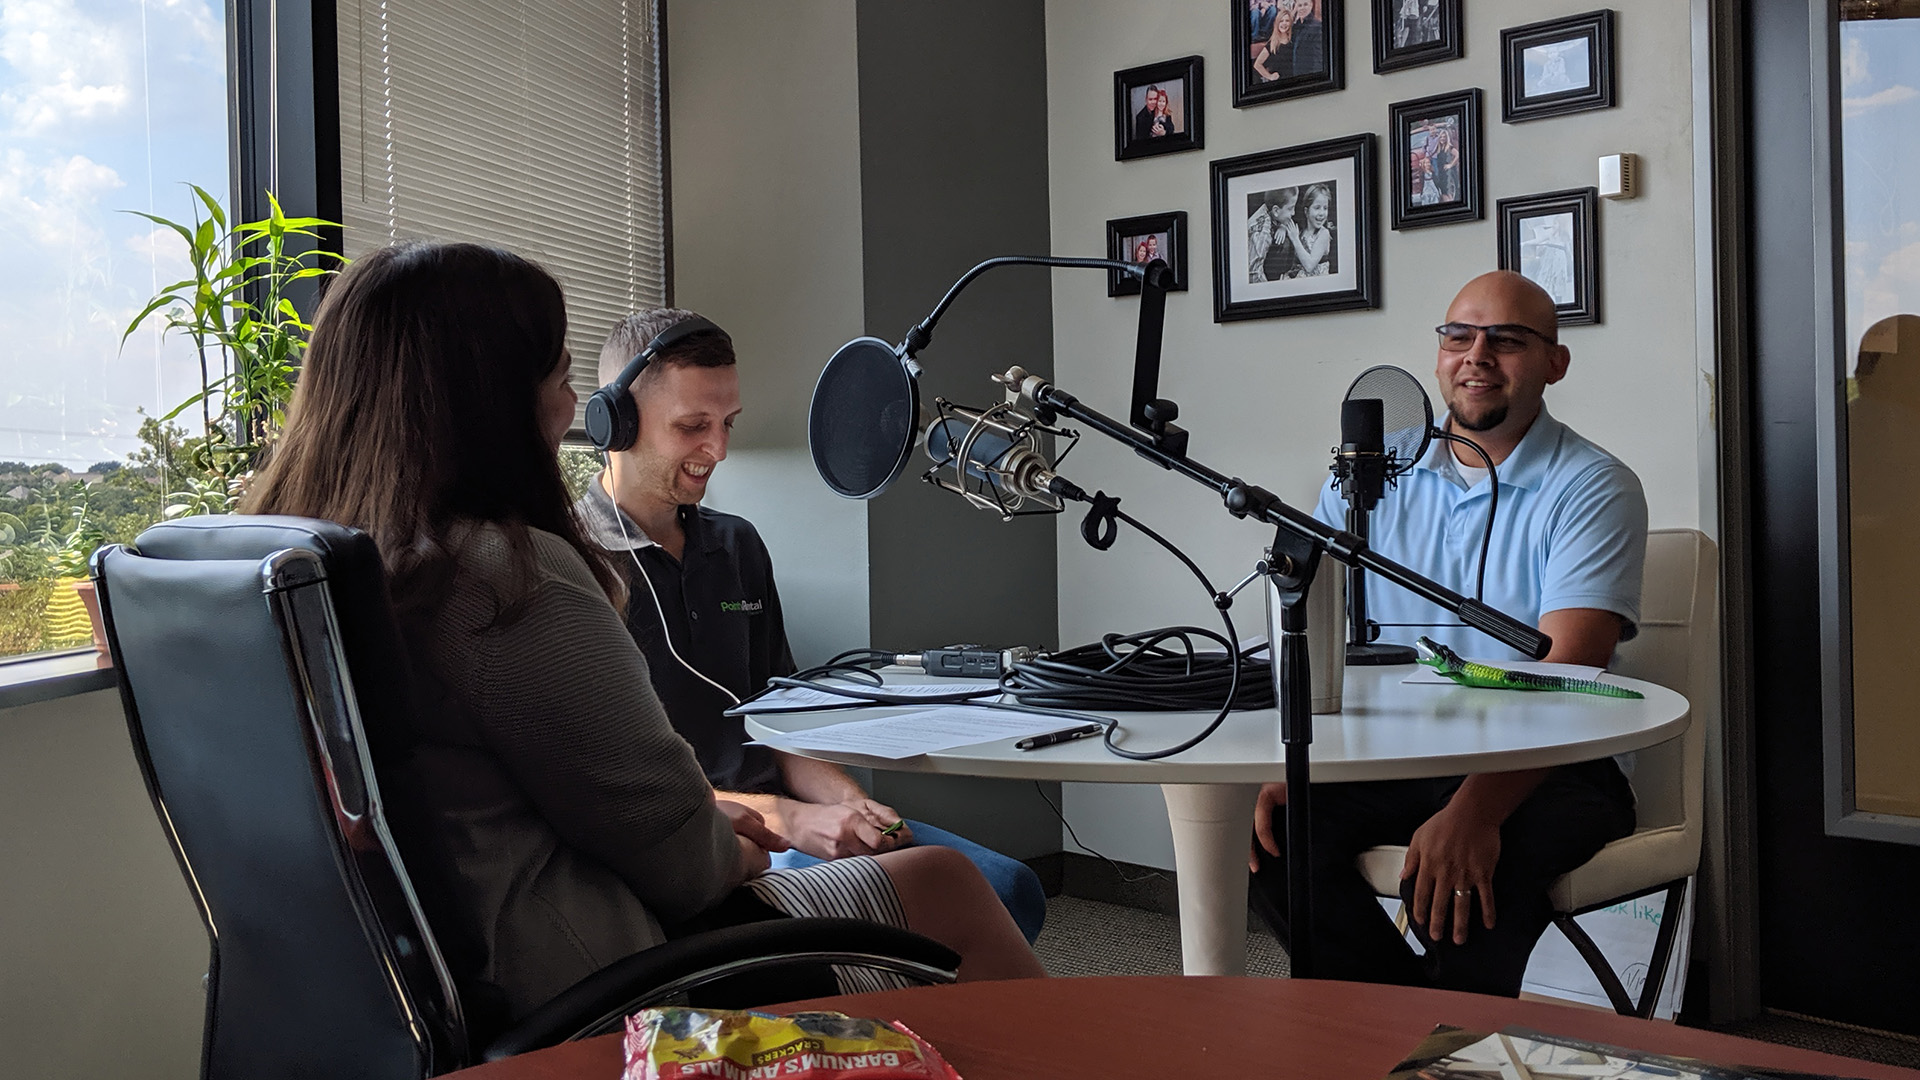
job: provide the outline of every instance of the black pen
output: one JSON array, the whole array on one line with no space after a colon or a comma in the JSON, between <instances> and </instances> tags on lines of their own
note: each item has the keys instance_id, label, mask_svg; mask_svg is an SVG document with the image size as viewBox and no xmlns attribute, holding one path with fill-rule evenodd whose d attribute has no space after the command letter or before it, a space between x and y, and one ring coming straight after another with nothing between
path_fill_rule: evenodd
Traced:
<instances>
[{"instance_id":1,"label":"black pen","mask_svg":"<svg viewBox=\"0 0 1920 1080\"><path fill-rule=\"evenodd\" d=\"M1090 723L1082 726L1027 737L1016 742L1015 748L1022 751L1036 749L1103 733L1105 729L1103 725Z\"/></svg>"}]
</instances>

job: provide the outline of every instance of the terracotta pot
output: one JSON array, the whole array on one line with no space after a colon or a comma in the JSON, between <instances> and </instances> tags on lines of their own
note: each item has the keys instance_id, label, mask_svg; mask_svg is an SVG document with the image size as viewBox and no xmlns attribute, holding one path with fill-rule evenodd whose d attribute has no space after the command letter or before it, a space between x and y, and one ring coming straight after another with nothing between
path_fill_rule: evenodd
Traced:
<instances>
[{"instance_id":1,"label":"terracotta pot","mask_svg":"<svg viewBox=\"0 0 1920 1080\"><path fill-rule=\"evenodd\" d=\"M94 583L88 580L74 582L73 587L86 609L90 623L93 642L97 651L103 655L110 653L99 601Z\"/></svg>"}]
</instances>

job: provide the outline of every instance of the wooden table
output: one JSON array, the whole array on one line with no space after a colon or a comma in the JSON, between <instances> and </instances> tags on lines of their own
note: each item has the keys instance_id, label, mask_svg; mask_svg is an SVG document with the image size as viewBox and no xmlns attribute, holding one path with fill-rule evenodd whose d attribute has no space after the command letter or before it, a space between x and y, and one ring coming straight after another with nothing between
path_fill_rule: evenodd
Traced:
<instances>
[{"instance_id":1,"label":"wooden table","mask_svg":"<svg viewBox=\"0 0 1920 1080\"><path fill-rule=\"evenodd\" d=\"M778 1013L814 1008L903 1021L939 1048L966 1080L1088 1077L1092 1078L1253 1077L1307 1080L1380 1080L1439 1023L1490 1032L1509 1025L1711 1061L1883 1080L1920 1080L1919 1072L1591 1010L1453 992L1327 981L1218 977L1160 976L1083 978L974 983L819 999L772 1007ZM460 1080L614 1080L621 1074L620 1037L604 1036L450 1074Z\"/></svg>"}]
</instances>

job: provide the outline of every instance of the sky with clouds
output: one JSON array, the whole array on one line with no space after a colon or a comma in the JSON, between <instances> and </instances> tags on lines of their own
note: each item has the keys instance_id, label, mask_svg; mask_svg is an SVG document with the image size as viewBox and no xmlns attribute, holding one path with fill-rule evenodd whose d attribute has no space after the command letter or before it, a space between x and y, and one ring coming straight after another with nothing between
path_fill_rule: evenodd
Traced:
<instances>
[{"instance_id":1,"label":"sky with clouds","mask_svg":"<svg viewBox=\"0 0 1920 1080\"><path fill-rule=\"evenodd\" d=\"M1920 19L1850 21L1841 24L1843 174L1845 186L1845 223L1847 335L1850 375L1861 336L1876 322L1897 313L1920 314L1920 140L1914 136L1920 132Z\"/></svg>"},{"instance_id":2,"label":"sky with clouds","mask_svg":"<svg viewBox=\"0 0 1920 1080\"><path fill-rule=\"evenodd\" d=\"M187 273L184 243L125 211L138 210L183 220L192 214L190 181L227 202L227 138L223 4L215 0L0 0L0 460L59 461L76 468L122 457L138 445L139 408L162 413L198 389L198 365L187 344L144 331L120 345L120 334L152 293Z\"/></svg>"}]
</instances>

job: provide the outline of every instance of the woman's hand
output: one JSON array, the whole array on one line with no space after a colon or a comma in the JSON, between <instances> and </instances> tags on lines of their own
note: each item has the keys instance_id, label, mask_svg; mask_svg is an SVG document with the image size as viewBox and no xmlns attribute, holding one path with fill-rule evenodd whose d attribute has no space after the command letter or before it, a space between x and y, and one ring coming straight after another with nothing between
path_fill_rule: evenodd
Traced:
<instances>
[{"instance_id":1,"label":"woman's hand","mask_svg":"<svg viewBox=\"0 0 1920 1080\"><path fill-rule=\"evenodd\" d=\"M728 818L735 832L749 877L765 872L770 866L769 852L788 850L791 846L787 839L767 826L761 814L745 805L727 800L716 800L716 805Z\"/></svg>"}]
</instances>

